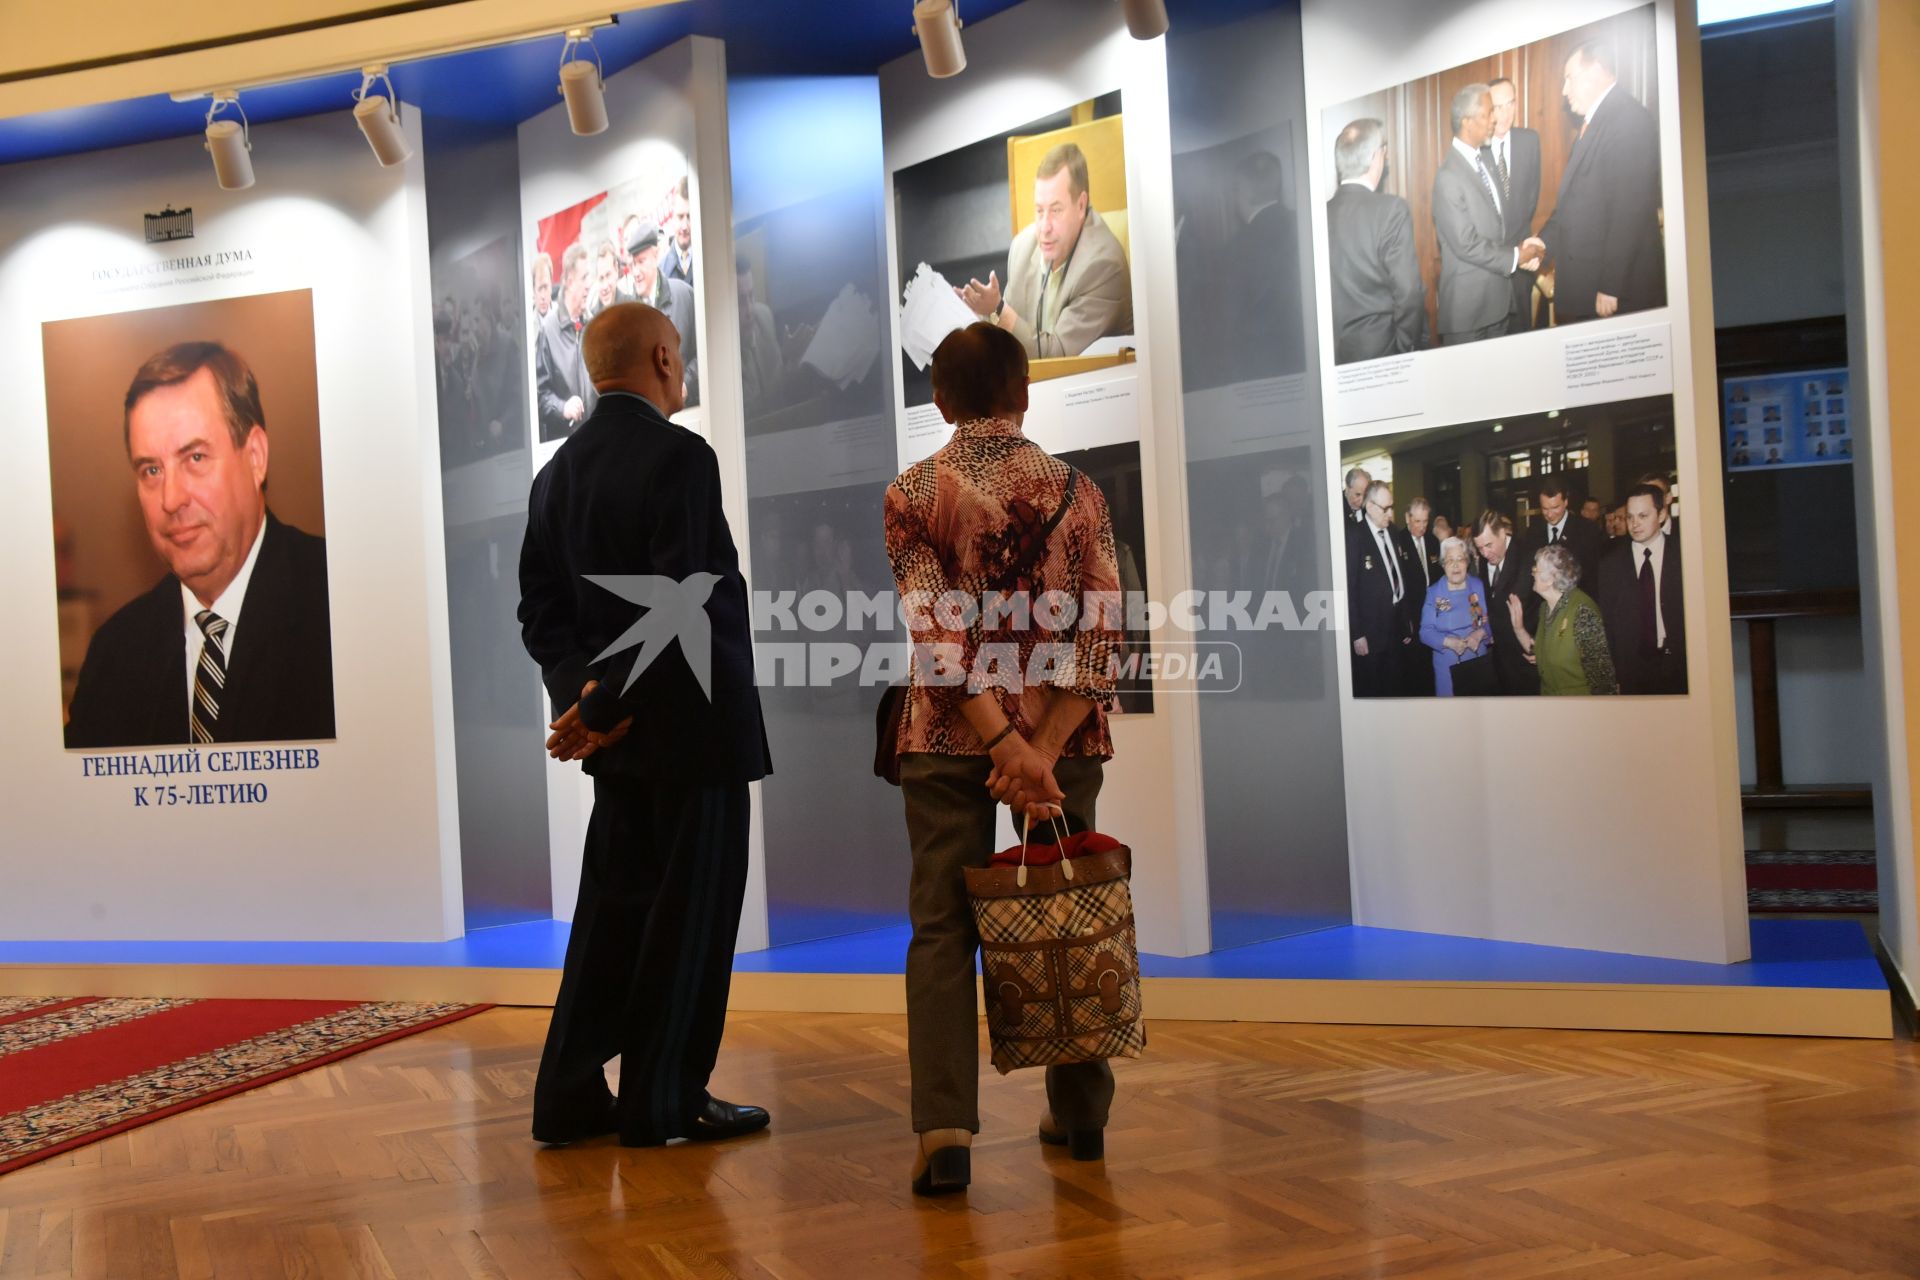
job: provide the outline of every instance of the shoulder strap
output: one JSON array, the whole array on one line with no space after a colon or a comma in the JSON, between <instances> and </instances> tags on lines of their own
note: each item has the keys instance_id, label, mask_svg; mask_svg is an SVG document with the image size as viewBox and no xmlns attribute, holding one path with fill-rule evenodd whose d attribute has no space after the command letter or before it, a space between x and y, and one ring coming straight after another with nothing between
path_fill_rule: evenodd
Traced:
<instances>
[{"instance_id":1,"label":"shoulder strap","mask_svg":"<svg viewBox=\"0 0 1920 1280\"><path fill-rule=\"evenodd\" d=\"M1070 468L1068 480L1059 506L1041 528L1040 532L1027 556L1010 570L1009 578L1014 580L1045 559L1047 543L1071 507L1077 484L1078 471L1069 464Z\"/></svg>"},{"instance_id":2,"label":"shoulder strap","mask_svg":"<svg viewBox=\"0 0 1920 1280\"><path fill-rule=\"evenodd\" d=\"M1043 527L1041 539L1042 544L1049 539L1070 509L1076 489L1078 471L1069 464L1070 468L1069 475L1059 506Z\"/></svg>"}]
</instances>

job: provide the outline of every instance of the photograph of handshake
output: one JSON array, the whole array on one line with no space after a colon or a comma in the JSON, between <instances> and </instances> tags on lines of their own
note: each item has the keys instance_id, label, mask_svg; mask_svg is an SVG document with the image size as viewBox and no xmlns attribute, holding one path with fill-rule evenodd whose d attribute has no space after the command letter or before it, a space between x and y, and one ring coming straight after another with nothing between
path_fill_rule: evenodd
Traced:
<instances>
[{"instance_id":1,"label":"photograph of handshake","mask_svg":"<svg viewBox=\"0 0 1920 1280\"><path fill-rule=\"evenodd\" d=\"M1518 269L1529 271L1539 271L1546 252L1545 243L1537 236L1528 236L1518 247L1519 258L1517 265Z\"/></svg>"}]
</instances>

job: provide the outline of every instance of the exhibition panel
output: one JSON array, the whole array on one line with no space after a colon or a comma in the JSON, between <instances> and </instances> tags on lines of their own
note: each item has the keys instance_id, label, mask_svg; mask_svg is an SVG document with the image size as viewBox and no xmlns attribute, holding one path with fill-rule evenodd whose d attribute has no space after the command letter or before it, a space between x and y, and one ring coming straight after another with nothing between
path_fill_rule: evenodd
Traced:
<instances>
[{"instance_id":1,"label":"exhibition panel","mask_svg":"<svg viewBox=\"0 0 1920 1280\"><path fill-rule=\"evenodd\" d=\"M882 599L893 587L879 528L883 490L894 475L891 363L882 357L887 335L880 101L872 77L781 77L731 80L728 88L734 243L731 278L738 302L752 584L765 606L755 628L764 678L760 693L776 772L761 784L770 943L776 946L894 924L903 913L907 882L906 835L898 792L870 773L877 687L857 678L881 651L901 644L891 617L860 616L847 606L854 593Z\"/></svg>"},{"instance_id":2,"label":"exhibition panel","mask_svg":"<svg viewBox=\"0 0 1920 1280\"><path fill-rule=\"evenodd\" d=\"M931 80L917 53L890 63L879 72L890 202L889 273L897 289L891 349L902 373L894 404L900 466L932 454L951 433L931 404L919 366L944 334L1003 305L1017 319L1003 318L1036 363L1027 419L1033 440L1082 464L1109 486L1118 544L1132 534L1136 582L1153 600L1168 601L1190 588L1184 442L1180 430L1180 342L1174 239L1165 42L1131 39L1120 8L1100 0L1031 0L966 30L970 71L954 80ZM1115 750L1100 803L1101 824L1130 834L1142 948L1178 956L1206 951L1208 918L1196 694L1143 683L1112 725ZM1090 208L1056 288L1041 289L1042 238L1063 238L1048 225L1054 188L1085 188ZM1003 844L1018 839L1002 813ZM1128 507L1137 470L1139 505Z\"/></svg>"},{"instance_id":3,"label":"exhibition panel","mask_svg":"<svg viewBox=\"0 0 1920 1280\"><path fill-rule=\"evenodd\" d=\"M1512 1023L1884 1035L1864 938L1783 919L1748 943L1721 467L1830 480L1865 437L1865 385L1838 366L1715 382L1691 0L1189 0L1164 38L1135 39L1114 0L995 0L967 10L964 72L938 80L880 0L799 21L786 6L689 0L506 42L492 3L452 5L441 45L391 69L407 160L382 168L352 124L338 32L275 35L266 65L320 70L239 95L308 114L235 133L259 168L251 189L219 188L200 131L208 105L141 100L116 127L189 135L10 164L0 177L0 359L14 612L6 623L9 825L0 867L0 993L83 980L91 989L552 1001L578 890L594 781L541 751L555 707L521 641L519 568L530 484L595 407L582 344L587 322L618 301L651 302L677 325L688 400L675 419L713 447L725 517L746 579L772 774L754 786L736 1008L900 1008L910 862L901 793L872 775L876 702L906 656L881 512L889 483L952 436L931 391L932 348L979 319L1011 332L1031 362L1026 434L1100 487L1127 609L1099 824L1128 844L1149 1014L1162 1017Z\"/></svg>"},{"instance_id":4,"label":"exhibition panel","mask_svg":"<svg viewBox=\"0 0 1920 1280\"><path fill-rule=\"evenodd\" d=\"M463 895L468 929L551 918L553 902L544 751L527 726L545 722L544 699L537 683L526 681L527 659L515 617L520 592L514 568L525 527L527 497L532 474L528 340L520 253L519 150L515 125L431 115L424 117L422 154L433 279L433 320L447 568Z\"/></svg>"},{"instance_id":5,"label":"exhibition panel","mask_svg":"<svg viewBox=\"0 0 1920 1280\"><path fill-rule=\"evenodd\" d=\"M1331 527L1347 543L1348 667L1344 742L1349 768L1381 779L1348 792L1357 923L1724 962L1747 955L1717 432L1701 426L1713 399L1697 382L1713 351L1705 275L1703 174L1681 162L1699 119L1674 107L1697 82L1697 40L1680 41L1672 5L1479 3L1442 14L1423 4L1306 4L1303 12L1318 248L1325 433L1340 462L1323 481L1349 492ZM1461 745L1461 767L1422 769L1434 739ZM1621 694L1611 702L1448 696L1538 694ZM1630 826L1584 820L1619 801ZM1442 544L1428 524L1443 518L1460 540ZM1610 502L1620 526L1609 534L1597 520Z\"/></svg>"},{"instance_id":6,"label":"exhibition panel","mask_svg":"<svg viewBox=\"0 0 1920 1280\"><path fill-rule=\"evenodd\" d=\"M1306 159L1299 14L1292 7L1223 5L1219 13L1186 15L1166 37L1176 214L1186 479L1195 588L1246 605L1261 620L1268 604L1283 605L1275 625L1201 630L1195 647L1222 649L1237 656L1238 688L1197 696L1205 774L1204 817L1213 949L1351 923L1344 790L1340 750L1339 634L1309 620L1334 617L1335 563L1326 538L1326 447L1321 434L1313 315L1311 230L1304 212Z\"/></svg>"},{"instance_id":7,"label":"exhibition panel","mask_svg":"<svg viewBox=\"0 0 1920 1280\"><path fill-rule=\"evenodd\" d=\"M418 170L370 165L363 140L330 121L295 121L254 131L275 160L251 192L216 192L197 137L16 166L7 178L8 230L0 240L0 299L5 299L9 512L22 553L0 569L11 597L46 603L10 614L6 651L19 668L0 700L14 726L7 891L0 899L0 929L13 938L445 939L462 932L445 591L434 431L424 199Z\"/></svg>"},{"instance_id":8,"label":"exhibition panel","mask_svg":"<svg viewBox=\"0 0 1920 1280\"><path fill-rule=\"evenodd\" d=\"M660 308L678 328L687 378L687 406L674 420L707 438L719 456L726 512L734 530L747 530L738 369L737 300L723 266L716 277L705 268L728 261L731 228L724 49L716 40L690 38L605 78L603 111L609 127L591 136L578 137L570 103L557 105L520 125L522 252L527 284L531 452L536 472L591 410L595 401L580 343L587 320L612 303L638 298ZM576 766L552 760L547 768L555 918L569 919L578 888L581 840L592 802L592 783ZM740 937L743 950L765 945L764 881L756 805L753 867ZM703 398L703 369L716 374Z\"/></svg>"}]
</instances>

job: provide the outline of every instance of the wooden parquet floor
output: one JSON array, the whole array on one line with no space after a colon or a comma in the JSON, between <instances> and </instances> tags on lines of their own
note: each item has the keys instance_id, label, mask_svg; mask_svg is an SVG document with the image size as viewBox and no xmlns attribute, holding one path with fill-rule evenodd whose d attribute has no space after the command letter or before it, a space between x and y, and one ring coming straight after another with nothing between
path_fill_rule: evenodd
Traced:
<instances>
[{"instance_id":1,"label":"wooden parquet floor","mask_svg":"<svg viewBox=\"0 0 1920 1280\"><path fill-rule=\"evenodd\" d=\"M730 1144L627 1151L605 1140L569 1149L539 1149L527 1138L528 1102L546 1011L500 1009L0 1177L0 1276L435 1277L1167 1277L1795 1277L1920 1276L1920 1055L1914 1044L1640 1034L1177 1023L1152 1026L1149 1058L1122 1064L1106 1164L1076 1164L1031 1137L1042 1104L1038 1075L987 1076L970 1194L926 1203L909 1195L903 1020L889 1016L749 1015L732 1020L715 1092L772 1108L773 1131Z\"/></svg>"}]
</instances>

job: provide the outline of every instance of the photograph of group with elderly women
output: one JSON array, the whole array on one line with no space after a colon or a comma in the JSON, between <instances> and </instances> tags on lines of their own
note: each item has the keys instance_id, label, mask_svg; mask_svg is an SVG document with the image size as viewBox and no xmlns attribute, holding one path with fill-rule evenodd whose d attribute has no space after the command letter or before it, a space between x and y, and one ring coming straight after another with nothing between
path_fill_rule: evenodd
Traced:
<instances>
[{"instance_id":1,"label":"photograph of group with elderly women","mask_svg":"<svg viewBox=\"0 0 1920 1280\"><path fill-rule=\"evenodd\" d=\"M1344 516L1349 656L1354 697L1674 695L1687 693L1682 544L1670 395L1348 441L1336 483Z\"/></svg>"}]
</instances>

